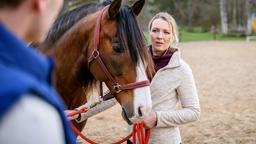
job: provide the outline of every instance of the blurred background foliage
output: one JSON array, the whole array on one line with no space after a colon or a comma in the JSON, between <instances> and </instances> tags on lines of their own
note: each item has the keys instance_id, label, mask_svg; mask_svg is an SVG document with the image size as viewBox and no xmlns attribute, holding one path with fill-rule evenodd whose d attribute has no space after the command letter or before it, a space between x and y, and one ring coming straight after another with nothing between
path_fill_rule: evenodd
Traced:
<instances>
[{"instance_id":1,"label":"blurred background foliage","mask_svg":"<svg viewBox=\"0 0 256 144\"><path fill-rule=\"evenodd\" d=\"M161 11L167 12L171 14L176 20L179 26L180 37L182 41L199 40L204 40L215 39L219 40L234 39L242 39L249 35L255 35L256 31L256 0L146 0L146 2L142 12L141 13L138 18L140 25L145 33L147 38L147 25L149 21L152 16ZM88 3L102 3L104 0L64 0L64 5L62 13L75 8L81 5ZM137 0L123 0L123 4L131 5Z\"/></svg>"}]
</instances>

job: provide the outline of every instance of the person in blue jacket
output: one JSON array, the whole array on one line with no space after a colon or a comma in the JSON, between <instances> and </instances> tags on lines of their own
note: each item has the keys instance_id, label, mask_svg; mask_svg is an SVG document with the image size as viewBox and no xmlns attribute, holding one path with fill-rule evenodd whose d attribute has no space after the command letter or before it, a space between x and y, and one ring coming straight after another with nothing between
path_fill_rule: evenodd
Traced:
<instances>
[{"instance_id":1,"label":"person in blue jacket","mask_svg":"<svg viewBox=\"0 0 256 144\"><path fill-rule=\"evenodd\" d=\"M0 3L0 144L75 144L75 136L72 131L69 123L64 113L64 104L52 86L51 81L51 76L53 65L51 61L43 56L33 49L28 47L28 43L42 40L45 34L48 30L62 7L63 0L1 0Z\"/></svg>"}]
</instances>

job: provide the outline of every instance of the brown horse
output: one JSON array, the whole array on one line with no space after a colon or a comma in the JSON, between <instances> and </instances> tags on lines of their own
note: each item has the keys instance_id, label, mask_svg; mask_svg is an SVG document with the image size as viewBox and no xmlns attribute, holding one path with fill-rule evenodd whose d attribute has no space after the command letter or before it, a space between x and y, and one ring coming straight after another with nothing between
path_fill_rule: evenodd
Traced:
<instances>
[{"instance_id":1,"label":"brown horse","mask_svg":"<svg viewBox=\"0 0 256 144\"><path fill-rule=\"evenodd\" d=\"M105 8L103 5L89 4L82 6L67 13L58 18L49 33L44 42L40 45L39 50L46 55L51 56L55 60L56 68L54 75L55 79L54 83L57 90L70 110L78 107L87 101L86 92L94 87L98 86L100 80L105 83L122 107L127 121L135 122L139 118L148 114L151 110L152 105L150 91L148 84L148 75L152 76L152 62L147 50L144 37L137 23L136 17L140 12L145 2L144 0L139 0L131 7L125 5L121 5L122 0L115 0ZM79 124L74 123L81 131L85 123Z\"/></svg>"}]
</instances>

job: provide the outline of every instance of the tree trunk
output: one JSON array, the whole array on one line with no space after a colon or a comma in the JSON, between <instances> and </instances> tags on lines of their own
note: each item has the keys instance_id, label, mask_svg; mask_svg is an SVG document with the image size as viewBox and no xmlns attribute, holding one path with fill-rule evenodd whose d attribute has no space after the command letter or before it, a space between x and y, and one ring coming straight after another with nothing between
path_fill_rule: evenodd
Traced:
<instances>
[{"instance_id":1,"label":"tree trunk","mask_svg":"<svg viewBox=\"0 0 256 144\"><path fill-rule=\"evenodd\" d=\"M246 35L250 35L252 33L251 20L250 4L250 0L246 0L245 8L246 10L247 22L247 26Z\"/></svg>"},{"instance_id":2,"label":"tree trunk","mask_svg":"<svg viewBox=\"0 0 256 144\"><path fill-rule=\"evenodd\" d=\"M233 0L232 2L233 2L232 18L232 30L237 30L237 0Z\"/></svg>"},{"instance_id":3,"label":"tree trunk","mask_svg":"<svg viewBox=\"0 0 256 144\"><path fill-rule=\"evenodd\" d=\"M193 4L192 0L188 0L187 5L188 20L188 31L191 32L192 32L193 24Z\"/></svg>"},{"instance_id":4,"label":"tree trunk","mask_svg":"<svg viewBox=\"0 0 256 144\"><path fill-rule=\"evenodd\" d=\"M186 17L186 12L184 10L184 6L183 8L180 0L173 0L173 2L172 0L173 4L177 10L180 14L180 15L184 20Z\"/></svg>"},{"instance_id":5,"label":"tree trunk","mask_svg":"<svg viewBox=\"0 0 256 144\"><path fill-rule=\"evenodd\" d=\"M226 8L227 4L227 1L225 0L220 0L220 9L221 23L221 32L226 35L228 34L228 25L227 12L227 8L226 10L227 6Z\"/></svg>"}]
</instances>

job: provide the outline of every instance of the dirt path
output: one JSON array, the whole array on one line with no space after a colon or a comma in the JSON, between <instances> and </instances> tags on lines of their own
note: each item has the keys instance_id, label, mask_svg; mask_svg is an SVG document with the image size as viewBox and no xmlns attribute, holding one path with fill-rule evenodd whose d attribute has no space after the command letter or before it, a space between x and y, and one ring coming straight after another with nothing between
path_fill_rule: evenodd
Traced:
<instances>
[{"instance_id":1,"label":"dirt path","mask_svg":"<svg viewBox=\"0 0 256 144\"><path fill-rule=\"evenodd\" d=\"M183 143L196 144L256 144L256 42L191 42L189 43L181 43L180 46L182 52L182 56L190 65L193 71L195 77L200 99L202 113L200 121L193 123L181 126L181 131L183 139ZM108 144L116 141L127 135L126 131L127 126L120 116L121 110L119 105L117 105L112 108L88 120L86 127L83 132L86 135L99 143L104 143Z\"/></svg>"}]
</instances>

